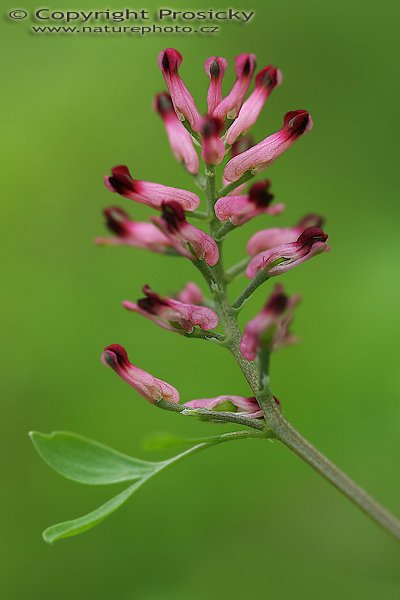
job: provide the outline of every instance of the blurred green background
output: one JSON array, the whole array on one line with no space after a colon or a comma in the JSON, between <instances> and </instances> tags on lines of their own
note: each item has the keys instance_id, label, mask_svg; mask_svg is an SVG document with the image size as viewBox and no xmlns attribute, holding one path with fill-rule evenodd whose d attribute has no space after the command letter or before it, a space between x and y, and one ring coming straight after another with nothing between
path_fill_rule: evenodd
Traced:
<instances>
[{"instance_id":1,"label":"blurred green background","mask_svg":"<svg viewBox=\"0 0 400 600\"><path fill-rule=\"evenodd\" d=\"M259 67L272 62L282 69L285 83L273 93L255 129L258 140L277 129L286 110L306 108L313 114L315 129L269 169L276 199L288 205L279 223L290 225L307 211L325 214L332 251L283 276L287 290L303 294L294 329L303 343L280 352L273 360L273 387L288 417L301 432L395 513L400 514L399 433L399 233L398 4L394 2L295 0L255 0L237 7L258 13L250 26L224 25L219 36L31 35L27 22L2 21L3 58L2 129L4 144L1 216L3 253L2 374L2 599L185 600L258 598L309 599L399 597L399 549L396 543L304 464L280 445L244 441L207 451L173 468L144 487L123 509L92 531L49 547L41 540L41 531L50 524L86 513L113 495L113 488L90 488L64 480L46 467L31 447L27 431L72 430L142 458L162 458L164 454L146 454L140 442L150 432L163 431L185 435L204 435L227 429L155 410L99 362L102 347L116 341L126 346L134 363L179 387L184 400L226 393L247 394L246 384L231 358L216 347L170 334L120 308L121 299L136 299L144 282L164 294L180 289L188 279L200 280L188 262L123 248L97 248L91 240L104 233L101 209L117 203L137 218L146 218L152 211L109 194L101 180L114 164L126 163L136 177L194 189L191 181L172 157L160 118L151 111L153 94L165 88L156 63L159 50L176 45L185 56L181 74L204 112L207 82L202 63L210 54L226 56L231 64L237 52L256 52ZM263 217L232 234L227 245L228 264L241 259L248 236L271 221ZM243 319L249 318L265 299L265 289L245 308ZM200 0L173 3L175 8L205 8ZM94 2L81 0L77 9L103 8ZM118 0L111 0L108 8L122 8ZM245 284L244 278L234 286L234 294ZM52 8L67 8L68 3L59 1ZM226 77L226 90L232 81L232 69Z\"/></svg>"}]
</instances>

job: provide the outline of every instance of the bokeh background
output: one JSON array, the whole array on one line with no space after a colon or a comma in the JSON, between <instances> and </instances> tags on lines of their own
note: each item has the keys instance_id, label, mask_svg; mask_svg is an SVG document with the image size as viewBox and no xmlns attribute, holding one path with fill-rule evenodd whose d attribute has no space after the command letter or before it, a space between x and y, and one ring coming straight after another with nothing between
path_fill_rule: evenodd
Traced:
<instances>
[{"instance_id":1,"label":"bokeh background","mask_svg":"<svg viewBox=\"0 0 400 600\"><path fill-rule=\"evenodd\" d=\"M280 444L242 441L204 452L151 481L120 511L94 530L50 547L41 540L41 531L50 524L86 513L110 497L118 488L92 488L66 481L46 467L31 447L27 431L72 430L142 458L162 458L165 454L145 453L141 441L151 432L165 431L185 435L204 435L228 429L156 410L99 363L102 347L116 341L126 346L134 362L179 388L184 399L228 393L247 394L246 384L229 355L210 345L171 334L120 308L121 299L136 299L144 282L165 294L181 288L189 278L200 282L190 263L126 248L96 248L91 240L105 233L100 210L117 202L137 218L147 218L152 211L109 194L101 180L114 164L127 163L136 177L194 189L192 182L171 156L161 122L151 109L153 94L165 88L156 61L159 50L176 45L184 55L182 74L203 111L207 84L202 62L211 54L233 58L238 52L256 52L259 66L276 63L283 71L285 84L273 93L254 131L259 140L277 129L286 110L306 107L313 114L315 129L269 169L276 199L288 205L280 224L292 224L307 211L326 214L332 251L283 276L287 290L304 295L294 326L302 344L280 352L273 360L273 387L289 418L301 432L394 512L400 513L399 457L400 398L399 343L399 172L398 3L369 1L255 0L237 7L258 13L250 26L224 25L220 36L30 35L28 23L3 21L2 132L4 143L1 214L2 272L2 490L1 495L2 599L185 600L259 598L312 599L399 597L399 545ZM228 263L241 259L249 234L269 224L267 216L232 234L227 245ZM248 319L265 299L264 289L243 312ZM174 8L204 9L201 1L175 2ZM78 9L102 8L94 2L81 0ZM236 294L245 283L244 278L233 286ZM52 8L67 8L69 3L59 1ZM108 8L122 8L116 0L111 0ZM226 90L232 81L232 69L226 77ZM215 8L230 6L221 0Z\"/></svg>"}]
</instances>

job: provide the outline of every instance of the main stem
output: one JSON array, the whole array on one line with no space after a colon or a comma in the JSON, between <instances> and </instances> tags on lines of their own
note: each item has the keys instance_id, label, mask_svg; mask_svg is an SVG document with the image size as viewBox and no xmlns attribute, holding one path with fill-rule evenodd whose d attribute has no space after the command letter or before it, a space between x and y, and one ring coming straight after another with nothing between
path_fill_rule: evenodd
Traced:
<instances>
[{"instance_id":1,"label":"main stem","mask_svg":"<svg viewBox=\"0 0 400 600\"><path fill-rule=\"evenodd\" d=\"M400 540L400 521L393 515L378 503L295 430L285 418L274 400L269 385L269 373L265 369L261 379L257 363L246 360L240 352L240 344L241 336L237 318L238 311L254 291L267 278L261 277L255 279L231 307L226 291L226 276L223 265L222 256L222 250L223 240L218 242L221 255L220 261L212 270L212 282L206 277L220 314L228 347L243 373L260 405L263 411L265 419L265 430L271 433L298 456L329 481L372 519L387 530L396 538ZM206 173L208 181L207 188L208 211L211 219L210 224L211 235L215 236L218 225L214 218L214 205L218 197L215 182L215 168L208 167Z\"/></svg>"}]
</instances>

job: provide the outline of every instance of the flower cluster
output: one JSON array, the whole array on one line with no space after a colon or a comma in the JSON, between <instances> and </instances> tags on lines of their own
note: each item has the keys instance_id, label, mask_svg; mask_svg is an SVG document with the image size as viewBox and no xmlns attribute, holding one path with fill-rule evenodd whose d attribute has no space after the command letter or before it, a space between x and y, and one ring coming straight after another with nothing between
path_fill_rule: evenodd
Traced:
<instances>
[{"instance_id":1,"label":"flower cluster","mask_svg":"<svg viewBox=\"0 0 400 600\"><path fill-rule=\"evenodd\" d=\"M256 57L252 54L241 54L235 58L235 80L229 92L223 96L223 82L228 66L227 59L215 56L206 59L204 66L209 82L207 96L207 114L202 115L180 75L182 56L176 49L168 48L160 53L158 63L168 89L155 96L154 107L162 119L173 154L207 195L207 211L199 213L200 199L194 192L133 178L128 168L122 165L114 167L104 181L110 191L135 202L144 204L158 212L146 222L136 222L121 208L113 206L104 210L106 225L113 235L109 238L97 238L97 244L134 246L162 254L173 254L190 259L204 277L212 297L207 299L197 284L191 282L174 297L160 295L145 284L142 299L122 302L126 309L149 319L162 328L189 337L201 337L227 347L237 360L251 387L251 396L225 395L188 401L181 404L179 393L175 388L132 364L124 348L116 344L108 346L102 355L103 361L150 402L166 408L179 405L179 410L211 414L220 421L224 415L234 415L238 418L261 419L265 417L261 399L267 397L262 375L268 374L269 353L296 340L289 331L300 296L288 296L280 283L276 285L260 313L248 322L240 334L236 316L244 303L261 283L272 277L278 276L328 249L326 233L322 230L323 220L319 215L308 214L292 227L270 227L259 230L247 243L248 258L225 272L221 252L224 239L229 232L257 217L267 218L280 215L286 206L275 202L270 178L251 183L246 191L246 182L269 166L312 127L312 118L305 109L286 112L281 128L256 144L247 132L257 120L267 100L282 81L281 70L268 64L255 75L254 88L246 99L256 68ZM237 301L230 304L226 287L233 278L244 273L251 281ZM216 167L224 162L228 158L221 174L222 189L218 192ZM209 234L189 221L198 219L210 226ZM269 398L279 407L279 401L270 393ZM201 159L205 166L204 174L200 172Z\"/></svg>"}]
</instances>

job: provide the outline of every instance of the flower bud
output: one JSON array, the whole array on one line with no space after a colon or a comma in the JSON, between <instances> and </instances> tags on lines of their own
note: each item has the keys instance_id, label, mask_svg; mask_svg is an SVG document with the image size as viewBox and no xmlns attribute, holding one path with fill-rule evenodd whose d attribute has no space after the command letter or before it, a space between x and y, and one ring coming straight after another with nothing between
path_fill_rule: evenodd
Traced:
<instances>
[{"instance_id":1,"label":"flower bud","mask_svg":"<svg viewBox=\"0 0 400 600\"><path fill-rule=\"evenodd\" d=\"M201 121L201 117L196 107L193 99L179 75L178 70L182 62L182 56L176 49L168 48L159 54L159 59L158 63L163 75L170 94L175 111L180 121L188 120L193 131L199 131Z\"/></svg>"},{"instance_id":2,"label":"flower bud","mask_svg":"<svg viewBox=\"0 0 400 600\"><path fill-rule=\"evenodd\" d=\"M262 170L268 166L286 150L303 134L309 131L312 127L312 122L311 117L307 111L303 110L299 110L286 113L283 128L276 132L248 150L231 159L227 164L224 171L224 176L227 181L234 182L241 178L242 175L248 171L256 173Z\"/></svg>"},{"instance_id":3,"label":"flower bud","mask_svg":"<svg viewBox=\"0 0 400 600\"><path fill-rule=\"evenodd\" d=\"M211 116L217 106L222 100L222 81L228 65L227 61L223 58L214 56L207 59L204 65L205 70L210 80L207 98L208 108L208 112Z\"/></svg>"},{"instance_id":4,"label":"flower bud","mask_svg":"<svg viewBox=\"0 0 400 600\"><path fill-rule=\"evenodd\" d=\"M125 349L116 343L105 348L102 357L103 363L110 367L123 379L151 403L155 403L159 400L164 399L170 402L178 403L180 398L179 393L176 389L165 382L154 377L150 374L142 370L130 363Z\"/></svg>"},{"instance_id":5,"label":"flower bud","mask_svg":"<svg viewBox=\"0 0 400 600\"><path fill-rule=\"evenodd\" d=\"M207 165L217 165L221 163L224 157L225 151L225 146L220 137L221 129L221 124L217 119L208 116L203 119L201 127L202 143L202 150L201 154L204 161Z\"/></svg>"},{"instance_id":6,"label":"flower bud","mask_svg":"<svg viewBox=\"0 0 400 600\"><path fill-rule=\"evenodd\" d=\"M215 203L215 213L218 219L223 222L230 221L233 225L238 226L242 225L251 219L261 214L268 214L272 216L280 214L284 209L284 204L278 204L271 207L270 205L274 197L269 191L271 183L268 179L263 182L259 182L251 186L248 195L239 196L233 195L222 197Z\"/></svg>"},{"instance_id":7,"label":"flower bud","mask_svg":"<svg viewBox=\"0 0 400 600\"><path fill-rule=\"evenodd\" d=\"M326 243L328 236L321 229L314 227L308 227L299 237L297 241L281 245L256 255L250 262L246 270L246 276L253 279L259 271L263 271L270 277L277 276L287 271L308 260L317 254L328 251L329 247Z\"/></svg>"},{"instance_id":8,"label":"flower bud","mask_svg":"<svg viewBox=\"0 0 400 600\"><path fill-rule=\"evenodd\" d=\"M230 92L219 104L215 109L213 113L214 117L222 121L227 117L230 119L235 119L239 112L250 85L256 64L255 55L253 54L241 54L235 58L235 64L236 80Z\"/></svg>"},{"instance_id":9,"label":"flower bud","mask_svg":"<svg viewBox=\"0 0 400 600\"><path fill-rule=\"evenodd\" d=\"M248 130L256 122L261 111L267 99L275 87L279 86L282 80L281 71L275 67L269 66L259 72L256 78L255 89L249 97L244 103L240 111L238 116L229 129L227 133L226 141L228 145L232 145L242 133Z\"/></svg>"},{"instance_id":10,"label":"flower bud","mask_svg":"<svg viewBox=\"0 0 400 600\"><path fill-rule=\"evenodd\" d=\"M120 165L112 169L112 176L105 178L105 184L111 192L115 192L124 197L147 205L156 209L160 209L163 203L172 200L180 205L183 210L191 211L196 209L200 203L199 197L195 194L188 191L159 184L133 179L127 167Z\"/></svg>"},{"instance_id":11,"label":"flower bud","mask_svg":"<svg viewBox=\"0 0 400 600\"><path fill-rule=\"evenodd\" d=\"M170 96L165 91L156 96L154 104L155 109L160 115L163 120L164 124L171 148L176 159L180 162L184 162L188 172L192 174L197 174L199 167L199 161L197 153L193 145L191 136L181 123L176 115Z\"/></svg>"},{"instance_id":12,"label":"flower bud","mask_svg":"<svg viewBox=\"0 0 400 600\"><path fill-rule=\"evenodd\" d=\"M224 410L227 403L226 412L234 412L239 416L243 416L251 418L263 418L263 413L254 397L246 397L231 395L224 395L212 398L198 399L186 402L183 405L188 408L213 410L219 407L219 411ZM234 407L239 410L234 411ZM219 413L216 409L216 415Z\"/></svg>"}]
</instances>

